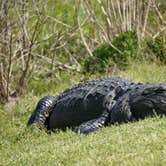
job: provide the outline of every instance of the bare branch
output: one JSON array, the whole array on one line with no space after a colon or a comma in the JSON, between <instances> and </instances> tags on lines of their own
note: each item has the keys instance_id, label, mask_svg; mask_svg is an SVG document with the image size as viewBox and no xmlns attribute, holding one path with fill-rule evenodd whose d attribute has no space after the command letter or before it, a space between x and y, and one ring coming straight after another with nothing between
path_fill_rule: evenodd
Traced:
<instances>
[{"instance_id":1,"label":"bare branch","mask_svg":"<svg viewBox=\"0 0 166 166\"><path fill-rule=\"evenodd\" d=\"M166 26L163 27L159 29L161 30L159 31L154 35L153 34L153 39L157 38L160 34L166 30Z\"/></svg>"},{"instance_id":2,"label":"bare branch","mask_svg":"<svg viewBox=\"0 0 166 166\"><path fill-rule=\"evenodd\" d=\"M140 36L144 37L145 32L147 24L147 21L149 13L151 2L151 0L148 0L147 10L146 8L146 10L144 20L143 22L142 35Z\"/></svg>"},{"instance_id":3,"label":"bare branch","mask_svg":"<svg viewBox=\"0 0 166 166\"><path fill-rule=\"evenodd\" d=\"M155 3L154 0L152 0L154 8L155 8L156 13L157 13L160 20L162 24L166 24L166 22L163 17Z\"/></svg>"},{"instance_id":4,"label":"bare branch","mask_svg":"<svg viewBox=\"0 0 166 166\"><path fill-rule=\"evenodd\" d=\"M7 78L7 82L6 80L7 84L6 87L7 91L6 89L7 93L6 91L7 95L7 101L9 98L9 92L10 94L9 90L9 86L11 73L12 59L12 44L13 36L11 32L10 36L9 47L9 56L8 65Z\"/></svg>"},{"instance_id":5,"label":"bare branch","mask_svg":"<svg viewBox=\"0 0 166 166\"><path fill-rule=\"evenodd\" d=\"M66 64L60 63L62 62L56 62L58 61L54 62L56 61L52 62L52 59L49 58L45 56L37 54L30 54L34 56L34 57L38 57L42 59L46 62L50 64L54 64L53 65L61 70L67 70L65 69L74 70L76 69Z\"/></svg>"},{"instance_id":6,"label":"bare branch","mask_svg":"<svg viewBox=\"0 0 166 166\"><path fill-rule=\"evenodd\" d=\"M85 47L86 48L88 53L89 53L90 56L94 56L93 55L87 43L83 33L83 30L82 30L79 18L78 16L78 24L81 37Z\"/></svg>"}]
</instances>

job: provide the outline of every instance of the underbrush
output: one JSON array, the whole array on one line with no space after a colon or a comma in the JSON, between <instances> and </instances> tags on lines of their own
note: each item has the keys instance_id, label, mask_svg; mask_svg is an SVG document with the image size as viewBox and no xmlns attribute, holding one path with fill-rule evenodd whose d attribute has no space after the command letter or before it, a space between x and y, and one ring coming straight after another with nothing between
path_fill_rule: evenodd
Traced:
<instances>
[{"instance_id":1,"label":"underbrush","mask_svg":"<svg viewBox=\"0 0 166 166\"><path fill-rule=\"evenodd\" d=\"M44 130L40 130L35 126L28 127L26 126L28 119L35 107L37 102L43 95L56 94L62 91L66 88L76 83L80 80L85 79L89 75L76 75L72 77L68 75L63 75L65 81L60 83L60 81L55 84L54 89L48 88L47 91L40 91L34 92L36 86L33 85L30 92L23 98L17 100L14 105L10 103L0 107L0 165L47 165L84 165L88 166L95 165L151 165L165 165L166 161L165 157L166 155L166 148L165 144L166 136L166 117L161 118L157 117L152 118L148 118L142 121L118 125L113 125L106 128L103 128L97 132L88 136L73 133L69 128L66 132L51 133ZM124 71L110 72L102 75L91 75L89 79L106 76L120 76L131 80L145 82L166 82L165 72L166 68L165 66L158 66L157 64L133 63ZM40 82L38 82L38 86L40 87Z\"/></svg>"},{"instance_id":2,"label":"underbrush","mask_svg":"<svg viewBox=\"0 0 166 166\"><path fill-rule=\"evenodd\" d=\"M156 38L155 39L151 37L147 37L142 40L141 46L139 46L138 41L139 41L136 32L132 31L129 31L121 33L117 36L114 36L112 40L112 45L108 43L104 43L99 45L93 52L93 56L87 57L86 56L83 62L83 69L87 72L92 73L97 72L102 73L106 72L109 68L116 65L116 67L122 70L125 70L128 66L132 64L133 61L146 61L150 63L158 61L161 64L166 64L166 41L164 36L160 36Z\"/></svg>"}]
</instances>

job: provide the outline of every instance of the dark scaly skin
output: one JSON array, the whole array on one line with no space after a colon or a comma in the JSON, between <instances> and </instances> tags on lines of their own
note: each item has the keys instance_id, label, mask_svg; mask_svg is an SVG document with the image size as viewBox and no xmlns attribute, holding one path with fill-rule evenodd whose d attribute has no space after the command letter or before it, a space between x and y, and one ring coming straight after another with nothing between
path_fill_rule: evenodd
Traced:
<instances>
[{"instance_id":1,"label":"dark scaly skin","mask_svg":"<svg viewBox=\"0 0 166 166\"><path fill-rule=\"evenodd\" d=\"M33 123L39 123L37 124L41 127L44 125L46 125L46 123L51 111L52 111L55 104L56 104L57 98L58 97L50 96L46 96L44 97L39 101L35 110L32 114L28 122L28 125L31 125Z\"/></svg>"},{"instance_id":2,"label":"dark scaly skin","mask_svg":"<svg viewBox=\"0 0 166 166\"><path fill-rule=\"evenodd\" d=\"M100 79L87 82L76 85L70 89L65 90L63 93L58 96L55 97L51 96L47 96L41 99L38 104L28 123L29 124L33 124L31 123L36 122L41 126L45 123L46 119L45 115L49 116L47 119L49 118L48 122L51 121L51 122L47 124L51 128L64 128L67 126L74 126L91 119L99 117L102 114L103 110L103 102L104 100L110 92L114 92L114 97L115 93L119 93L119 91L128 88L128 86L132 83L126 80L122 80L121 78L106 78L104 79ZM74 121L70 123L72 117L74 117ZM77 118L73 116L73 113L76 113ZM98 109L94 109L96 105ZM52 107L52 109L50 112L50 107ZM90 108L88 108L92 106L93 110ZM78 109L74 111L73 108ZM81 116L84 115L84 117ZM90 102L88 101L91 100Z\"/></svg>"},{"instance_id":3,"label":"dark scaly skin","mask_svg":"<svg viewBox=\"0 0 166 166\"><path fill-rule=\"evenodd\" d=\"M166 84L135 84L129 81L119 78L105 78L82 83L76 85L70 89L65 90L63 93L58 96L54 97L49 96L41 99L38 104L34 112L29 120L28 125L29 125L35 122L41 126L46 125L50 129L64 129L67 127L72 127L73 131L88 134L95 131L100 127L109 125L117 122L119 123L131 121L140 119L150 115L159 114L166 115Z\"/></svg>"},{"instance_id":4,"label":"dark scaly skin","mask_svg":"<svg viewBox=\"0 0 166 166\"><path fill-rule=\"evenodd\" d=\"M140 85L137 85L132 88L129 92L125 94L120 98L115 106L112 110L110 115L111 119L110 118L110 123L119 122L123 122L135 120L143 119L146 117L156 115L166 115L166 84L144 84Z\"/></svg>"}]
</instances>

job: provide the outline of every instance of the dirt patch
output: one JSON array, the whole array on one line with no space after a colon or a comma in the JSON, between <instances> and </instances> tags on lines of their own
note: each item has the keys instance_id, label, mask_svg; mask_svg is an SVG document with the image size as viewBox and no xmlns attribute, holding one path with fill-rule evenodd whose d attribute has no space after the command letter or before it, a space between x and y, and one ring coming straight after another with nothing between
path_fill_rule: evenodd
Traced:
<instances>
[{"instance_id":1,"label":"dirt patch","mask_svg":"<svg viewBox=\"0 0 166 166\"><path fill-rule=\"evenodd\" d=\"M16 103L19 99L19 97L9 97L8 101L4 106L5 110L10 111L11 111L16 104Z\"/></svg>"}]
</instances>

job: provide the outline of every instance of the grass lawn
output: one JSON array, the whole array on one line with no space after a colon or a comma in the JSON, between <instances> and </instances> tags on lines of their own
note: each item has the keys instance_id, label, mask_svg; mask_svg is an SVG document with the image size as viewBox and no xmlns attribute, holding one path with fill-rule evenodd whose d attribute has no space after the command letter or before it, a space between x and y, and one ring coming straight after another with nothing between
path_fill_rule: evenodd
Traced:
<instances>
[{"instance_id":1,"label":"grass lawn","mask_svg":"<svg viewBox=\"0 0 166 166\"><path fill-rule=\"evenodd\" d=\"M69 130L65 132L53 133L47 133L46 131L38 129L34 126L27 128L26 124L31 113L35 107L37 102L41 96L36 96L30 93L23 98L17 101L15 105L0 106L0 166L15 165L51 165L59 166L63 165L68 166L77 165L81 166L112 165L136 165L140 166L147 165L151 166L154 165L166 165L166 117L158 118L160 117L149 118L137 122L111 126L106 128L103 128L97 132L87 136L80 134L76 134ZM130 66L128 70L116 74L132 80L146 82L166 82L166 67L161 67L154 64L149 65L145 64L135 64Z\"/></svg>"}]
</instances>

